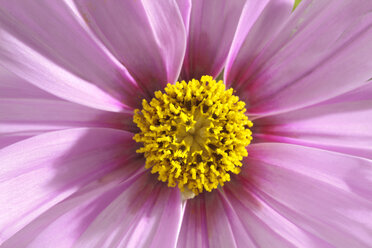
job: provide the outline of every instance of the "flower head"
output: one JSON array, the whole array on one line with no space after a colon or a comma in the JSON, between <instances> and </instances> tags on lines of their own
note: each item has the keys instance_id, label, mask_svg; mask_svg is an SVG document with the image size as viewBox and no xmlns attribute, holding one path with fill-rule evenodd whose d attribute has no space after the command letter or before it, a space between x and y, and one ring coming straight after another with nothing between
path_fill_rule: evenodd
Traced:
<instances>
[{"instance_id":1,"label":"flower head","mask_svg":"<svg viewBox=\"0 0 372 248\"><path fill-rule=\"evenodd\" d=\"M370 80L372 69L372 2L367 0L304 0L293 12L294 0L162 0L122 1L76 0L52 1L0 0L0 211L0 247L324 247L371 247L372 179L372 85Z\"/></svg>"}]
</instances>

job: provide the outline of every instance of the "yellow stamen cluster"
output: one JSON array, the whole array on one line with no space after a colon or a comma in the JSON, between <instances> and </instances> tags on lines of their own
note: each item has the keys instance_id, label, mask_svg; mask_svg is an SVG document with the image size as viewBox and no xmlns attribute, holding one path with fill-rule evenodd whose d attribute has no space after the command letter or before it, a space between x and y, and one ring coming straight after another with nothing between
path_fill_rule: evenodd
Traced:
<instances>
[{"instance_id":1,"label":"yellow stamen cluster","mask_svg":"<svg viewBox=\"0 0 372 248\"><path fill-rule=\"evenodd\" d=\"M238 174L242 165L241 160L247 155L246 146L250 144L252 138L250 128L252 123L245 114L245 102L239 101L238 97L233 95L233 89L226 90L222 81L216 82L211 76L203 76L200 81L196 80L178 82L174 85L167 84L164 94L160 91L155 92L155 96L149 104L145 99L142 103L143 110L135 110L134 121L141 131L134 136L134 140L143 143L143 147L137 150L138 154L143 152L146 159L146 168L151 168L151 173L158 173L159 181L168 182L168 187L175 187L177 184L181 191L191 191L196 195L204 191L210 191L230 180L230 173Z\"/></svg>"}]
</instances>

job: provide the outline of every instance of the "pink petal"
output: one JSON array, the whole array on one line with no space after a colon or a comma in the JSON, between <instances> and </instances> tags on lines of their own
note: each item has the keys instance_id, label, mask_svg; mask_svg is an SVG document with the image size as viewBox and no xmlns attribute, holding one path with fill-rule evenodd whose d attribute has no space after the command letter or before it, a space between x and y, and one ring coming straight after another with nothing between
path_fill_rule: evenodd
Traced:
<instances>
[{"instance_id":1,"label":"pink petal","mask_svg":"<svg viewBox=\"0 0 372 248\"><path fill-rule=\"evenodd\" d=\"M24 98L12 99L4 98L0 100L0 147L3 147L13 142L46 132L78 127L106 127L126 130L129 131L135 131L136 127L132 120L132 113L117 113L102 111L85 107L81 105L60 100L52 100L29 98Z\"/></svg>"},{"instance_id":2,"label":"pink petal","mask_svg":"<svg viewBox=\"0 0 372 248\"><path fill-rule=\"evenodd\" d=\"M118 197L99 214L81 236L76 244L77 247L91 247L93 248L108 247L175 247L182 214L180 195L178 189L173 189L169 188L164 184L159 182L152 176L146 173L130 184L128 183L122 194Z\"/></svg>"},{"instance_id":3,"label":"pink petal","mask_svg":"<svg viewBox=\"0 0 372 248\"><path fill-rule=\"evenodd\" d=\"M298 144L326 149L368 158L372 160L372 94L367 101L365 92L360 91L359 94L354 93L344 97L344 102L336 99L330 102L282 114L259 119L255 121L255 142L270 141L274 141Z\"/></svg>"},{"instance_id":4,"label":"pink petal","mask_svg":"<svg viewBox=\"0 0 372 248\"><path fill-rule=\"evenodd\" d=\"M73 74L56 65L30 48L25 46L23 43L11 36L3 32L0 38L0 48L2 55L0 52L0 59L2 64L18 76L43 89L61 98L91 107L104 110L117 112L123 109L124 105L110 96L108 94L89 82L85 81Z\"/></svg>"},{"instance_id":5,"label":"pink petal","mask_svg":"<svg viewBox=\"0 0 372 248\"><path fill-rule=\"evenodd\" d=\"M293 8L294 0L264 0L262 1L247 1L244 8L229 55L225 70L225 79L227 84L237 89L245 81L250 74L252 69L251 65L259 55L265 47L267 47L272 40L282 27L289 17Z\"/></svg>"},{"instance_id":6,"label":"pink petal","mask_svg":"<svg viewBox=\"0 0 372 248\"><path fill-rule=\"evenodd\" d=\"M189 247L211 247L215 248L222 247L220 248L231 247L253 247L249 239L244 239L241 235L237 235L231 227L230 217L228 213L226 212L222 203L222 197L219 192L215 191L214 192L201 195L191 200L187 201L180 234L177 245L178 248ZM245 242L243 246L238 246L238 244L242 245L243 244L236 241L240 241L244 240Z\"/></svg>"},{"instance_id":7,"label":"pink petal","mask_svg":"<svg viewBox=\"0 0 372 248\"><path fill-rule=\"evenodd\" d=\"M184 62L181 74L181 78L187 80L194 78L199 78L203 75L209 75L216 77L221 71L224 64L233 39L242 9L245 1L241 0L232 0L228 1L220 0L211 0L201 1L195 0L191 2L191 9L187 48Z\"/></svg>"},{"instance_id":8,"label":"pink petal","mask_svg":"<svg viewBox=\"0 0 372 248\"><path fill-rule=\"evenodd\" d=\"M244 170L234 186L230 190L234 197L228 197L230 203L247 227L247 231L257 232L258 224L266 228L257 238L266 236L265 240L272 239L280 239L297 247L370 247L372 240L372 225L370 221L372 217L372 161L351 156L302 146L276 143L252 144L248 150L249 154ZM244 217L253 214L259 218L258 223L254 223ZM281 245L273 245L277 247Z\"/></svg>"},{"instance_id":9,"label":"pink petal","mask_svg":"<svg viewBox=\"0 0 372 248\"><path fill-rule=\"evenodd\" d=\"M241 79L226 75L230 82L236 81L241 86L236 89L241 97L248 102L250 114L271 114L307 106L326 100L354 89L360 86L371 77L372 61L369 56L372 50L372 20L371 15L372 1L363 1L357 4L351 0L340 1L322 0L314 1L303 1L293 14L267 45L252 62L242 68L236 68L237 71L244 72ZM251 61L249 57L244 60ZM246 40L250 38L248 33Z\"/></svg>"},{"instance_id":10,"label":"pink petal","mask_svg":"<svg viewBox=\"0 0 372 248\"><path fill-rule=\"evenodd\" d=\"M21 77L57 96L86 105L102 109L117 111L126 106L138 107L141 99L137 99L141 94L134 82L124 68L103 51L102 46L96 42L87 32L81 17L63 1L31 1L22 0L18 1L0 1L0 27L1 31L0 38L0 60L2 65Z\"/></svg>"},{"instance_id":11,"label":"pink petal","mask_svg":"<svg viewBox=\"0 0 372 248\"><path fill-rule=\"evenodd\" d=\"M249 247L331 247L325 242L303 229L279 214L260 198L251 191L253 191L249 186L236 183L235 185L227 185L224 189L225 193L224 206L226 206L226 212L230 217L231 227L237 238L237 247L245 247L246 242L252 243Z\"/></svg>"},{"instance_id":12,"label":"pink petal","mask_svg":"<svg viewBox=\"0 0 372 248\"><path fill-rule=\"evenodd\" d=\"M353 90L324 102L320 104L325 104L343 102L352 102L368 100L372 100L372 83L370 79L369 82L368 82L362 86L357 88L358 89Z\"/></svg>"},{"instance_id":13,"label":"pink petal","mask_svg":"<svg viewBox=\"0 0 372 248\"><path fill-rule=\"evenodd\" d=\"M0 67L0 98L31 98L48 99L52 99L57 100L55 99L59 99L53 95L46 92L22 79L5 69Z\"/></svg>"},{"instance_id":14,"label":"pink petal","mask_svg":"<svg viewBox=\"0 0 372 248\"><path fill-rule=\"evenodd\" d=\"M76 241L98 215L114 200L121 194L126 184L121 184L118 179L107 182L96 181L86 186L70 196L66 199L56 204L47 210L25 227L19 231L4 243L2 247L33 247L37 248L42 247L54 247L59 248L72 247Z\"/></svg>"},{"instance_id":15,"label":"pink petal","mask_svg":"<svg viewBox=\"0 0 372 248\"><path fill-rule=\"evenodd\" d=\"M151 0L139 1L99 1L75 0L80 12L84 17L87 24L99 38L114 55L128 70L141 87L148 95L152 95L155 90L162 89L166 84L175 82L178 76L183 58L186 44L185 30L181 14L175 1L167 0L155 2Z\"/></svg>"},{"instance_id":16,"label":"pink petal","mask_svg":"<svg viewBox=\"0 0 372 248\"><path fill-rule=\"evenodd\" d=\"M190 21L190 16L191 10L192 0L176 0L177 3L182 17L186 32L187 34L188 32Z\"/></svg>"},{"instance_id":17,"label":"pink petal","mask_svg":"<svg viewBox=\"0 0 372 248\"><path fill-rule=\"evenodd\" d=\"M17 143L0 150L0 163L7 166L1 166L0 177L0 208L0 225L1 239L6 240L24 227L42 213L78 190L85 185L95 180L108 181L114 178L117 171L124 171L123 180L140 168L143 168L143 160L133 161L136 156L135 150L137 146L132 139L132 134L120 130L96 128L80 128L46 133Z\"/></svg>"},{"instance_id":18,"label":"pink petal","mask_svg":"<svg viewBox=\"0 0 372 248\"><path fill-rule=\"evenodd\" d=\"M136 126L132 123L132 113L116 113L100 111L62 100L36 87L6 70L0 69L0 148L41 133L48 131L63 129L67 128L88 126L107 127L122 129L129 131L136 131Z\"/></svg>"}]
</instances>

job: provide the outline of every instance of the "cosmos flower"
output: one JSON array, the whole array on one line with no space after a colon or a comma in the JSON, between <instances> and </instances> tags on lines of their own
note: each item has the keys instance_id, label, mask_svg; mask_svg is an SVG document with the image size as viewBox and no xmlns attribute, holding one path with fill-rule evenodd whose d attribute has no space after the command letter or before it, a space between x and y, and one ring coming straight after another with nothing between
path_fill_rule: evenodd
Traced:
<instances>
[{"instance_id":1,"label":"cosmos flower","mask_svg":"<svg viewBox=\"0 0 372 248\"><path fill-rule=\"evenodd\" d=\"M0 237L1 247L180 247L371 247L372 240L372 85L370 79L372 75L372 0L305 0L292 12L294 1L288 0L160 0L67 0L63 1L35 0L0 0Z\"/></svg>"}]
</instances>

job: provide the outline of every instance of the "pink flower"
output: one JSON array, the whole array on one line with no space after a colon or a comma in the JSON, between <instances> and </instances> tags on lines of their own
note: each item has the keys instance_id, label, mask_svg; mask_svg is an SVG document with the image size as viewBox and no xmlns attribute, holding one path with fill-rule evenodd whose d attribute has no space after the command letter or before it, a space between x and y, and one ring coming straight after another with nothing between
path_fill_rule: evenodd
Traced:
<instances>
[{"instance_id":1,"label":"pink flower","mask_svg":"<svg viewBox=\"0 0 372 248\"><path fill-rule=\"evenodd\" d=\"M372 247L372 84L369 80L372 76L372 0L305 0L292 12L294 0L197 0L127 1L69 0L61 1L39 0L0 0L0 211L0 239L4 247L208 247ZM144 155L135 152L141 145L132 139L139 130L133 120L133 109L142 108L141 99L151 100L156 90L163 90L166 84L182 79L199 79L203 75L220 76L247 105L247 115L254 123L252 144L247 147L249 155L243 161L242 172L218 189L197 195L193 199L183 200L179 189L169 187L146 169Z\"/></svg>"}]
</instances>

